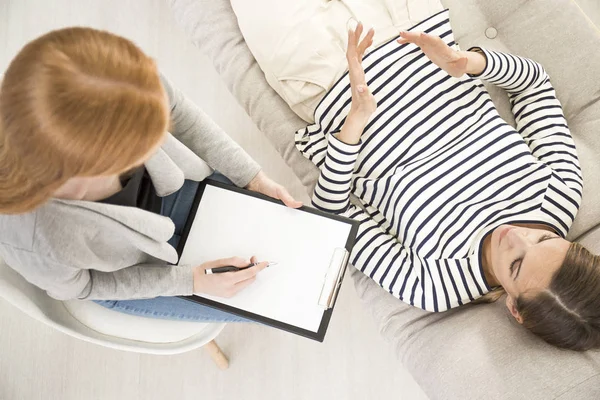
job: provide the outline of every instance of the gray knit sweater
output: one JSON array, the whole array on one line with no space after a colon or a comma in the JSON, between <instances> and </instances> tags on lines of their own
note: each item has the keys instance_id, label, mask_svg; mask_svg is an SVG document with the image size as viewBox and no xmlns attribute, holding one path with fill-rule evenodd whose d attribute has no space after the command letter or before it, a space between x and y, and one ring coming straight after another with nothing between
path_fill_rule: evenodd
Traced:
<instances>
[{"instance_id":1,"label":"gray knit sweater","mask_svg":"<svg viewBox=\"0 0 600 400\"><path fill-rule=\"evenodd\" d=\"M75 298L84 299L130 299L191 294L193 289L192 266L175 266L169 264L177 262L177 252L167 242L174 232L174 225L170 219L141 209L84 201L52 200L33 212L19 215L0 215L0 257L30 282L47 291L50 296L60 300ZM145 165L159 196L165 196L178 190L186 179L200 181L217 169L239 186L246 186L260 170L260 166L206 115L163 78L163 83L169 96L174 130L160 149Z\"/></svg>"}]
</instances>

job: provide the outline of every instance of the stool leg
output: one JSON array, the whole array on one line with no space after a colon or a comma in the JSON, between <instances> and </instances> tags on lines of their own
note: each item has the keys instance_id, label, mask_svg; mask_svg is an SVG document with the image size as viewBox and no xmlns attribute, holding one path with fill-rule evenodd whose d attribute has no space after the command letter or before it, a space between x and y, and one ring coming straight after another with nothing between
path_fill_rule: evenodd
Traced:
<instances>
[{"instance_id":1,"label":"stool leg","mask_svg":"<svg viewBox=\"0 0 600 400\"><path fill-rule=\"evenodd\" d=\"M229 367L229 361L225 355L214 340L213 340L203 346L209 354L219 369L224 370Z\"/></svg>"}]
</instances>

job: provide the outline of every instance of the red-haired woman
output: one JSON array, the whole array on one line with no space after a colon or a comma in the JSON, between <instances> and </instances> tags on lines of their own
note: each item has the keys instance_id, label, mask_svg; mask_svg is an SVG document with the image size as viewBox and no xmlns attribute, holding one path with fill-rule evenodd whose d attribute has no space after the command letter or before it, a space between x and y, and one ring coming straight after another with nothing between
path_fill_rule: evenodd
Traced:
<instances>
[{"instance_id":1,"label":"red-haired woman","mask_svg":"<svg viewBox=\"0 0 600 400\"><path fill-rule=\"evenodd\" d=\"M127 39L105 32L86 28L71 28L51 32L27 44L14 59L5 74L0 91L0 256L29 281L43 289L53 298L94 300L118 311L159 318L232 321L241 319L174 297L199 292L222 296L232 296L252 283L266 262L240 272L212 275L203 274L204 269L221 265L244 266L253 261L235 257L199 265L174 266L178 258L175 248L191 207L198 182L210 176L280 199L290 207L300 206L285 189L268 178L257 164L206 115L161 77L153 60Z\"/></svg>"}]
</instances>

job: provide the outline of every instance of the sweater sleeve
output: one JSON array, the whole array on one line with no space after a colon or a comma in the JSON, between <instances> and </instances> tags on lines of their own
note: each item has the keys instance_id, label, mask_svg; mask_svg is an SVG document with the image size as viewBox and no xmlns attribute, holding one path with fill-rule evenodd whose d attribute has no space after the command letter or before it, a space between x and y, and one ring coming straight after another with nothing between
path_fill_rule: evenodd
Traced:
<instances>
[{"instance_id":1,"label":"sweater sleeve","mask_svg":"<svg viewBox=\"0 0 600 400\"><path fill-rule=\"evenodd\" d=\"M192 267L182 266L147 264L141 264L110 272L105 272L94 270L79 270L87 282L83 290L76 297L80 299L93 300L122 300L146 298L152 298L160 296L168 296L191 295L193 291L193 276Z\"/></svg>"},{"instance_id":2,"label":"sweater sleeve","mask_svg":"<svg viewBox=\"0 0 600 400\"><path fill-rule=\"evenodd\" d=\"M152 298L159 296L191 295L193 291L193 266L179 266L164 264L140 264L109 272L82 268L70 265L37 253L8 246L0 246L3 257L8 265L24 277L29 282L46 291L48 295L58 300L80 299L93 300L114 300Z\"/></svg>"},{"instance_id":3,"label":"sweater sleeve","mask_svg":"<svg viewBox=\"0 0 600 400\"><path fill-rule=\"evenodd\" d=\"M354 168L360 149L361 143L353 145L347 144L339 140L334 134L330 134L327 147L325 159L320 168L321 172L312 197L312 204L314 207L327 212L340 213L345 212L348 208L352 176Z\"/></svg>"},{"instance_id":4,"label":"sweater sleeve","mask_svg":"<svg viewBox=\"0 0 600 400\"><path fill-rule=\"evenodd\" d=\"M376 282L384 289L403 302L430 312L441 312L468 303L481 296L489 290L482 271L475 260L467 258L425 258L412 248L401 241L385 227L386 223L381 214L371 214L365 211L354 209L352 205L349 214L350 218L361 222L354 249L350 260L353 265Z\"/></svg>"},{"instance_id":5,"label":"sweater sleeve","mask_svg":"<svg viewBox=\"0 0 600 400\"><path fill-rule=\"evenodd\" d=\"M476 48L474 50L482 52L487 60L486 68L478 77L506 90L509 96L518 131L521 135L535 157L548 165L567 186L581 195L583 184L582 174L577 155L575 145L564 116L562 108L547 74L540 64L528 59L499 52Z\"/></svg>"},{"instance_id":6,"label":"sweater sleeve","mask_svg":"<svg viewBox=\"0 0 600 400\"><path fill-rule=\"evenodd\" d=\"M205 113L183 95L180 91L173 87L166 77L161 76L162 83L169 97L173 127L172 135L179 140L210 165L213 169L217 170L226 176L239 187L246 187L260 170L260 166L234 141Z\"/></svg>"}]
</instances>

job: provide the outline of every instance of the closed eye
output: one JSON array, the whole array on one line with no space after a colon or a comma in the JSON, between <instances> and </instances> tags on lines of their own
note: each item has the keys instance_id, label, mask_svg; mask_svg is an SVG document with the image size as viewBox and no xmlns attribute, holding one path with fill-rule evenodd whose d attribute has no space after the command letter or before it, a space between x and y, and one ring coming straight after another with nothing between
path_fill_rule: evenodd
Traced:
<instances>
[{"instance_id":1,"label":"closed eye","mask_svg":"<svg viewBox=\"0 0 600 400\"><path fill-rule=\"evenodd\" d=\"M513 261L510 266L510 275L512 276L516 268L516 273L513 279L514 281L518 278L523 262L524 256L523 258L519 258ZM556 239L560 237L552 234L544 234L539 238L538 243L538 244L551 239Z\"/></svg>"},{"instance_id":2,"label":"closed eye","mask_svg":"<svg viewBox=\"0 0 600 400\"><path fill-rule=\"evenodd\" d=\"M521 261L522 263L522 258L519 258L515 260L510 264L510 275L512 276L517 265L520 265ZM515 278L512 279L516 279L516 276Z\"/></svg>"},{"instance_id":3,"label":"closed eye","mask_svg":"<svg viewBox=\"0 0 600 400\"><path fill-rule=\"evenodd\" d=\"M543 242L544 241L551 239L559 238L558 236L551 234L543 234L538 241L538 244Z\"/></svg>"}]
</instances>

